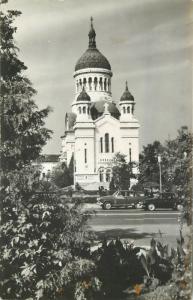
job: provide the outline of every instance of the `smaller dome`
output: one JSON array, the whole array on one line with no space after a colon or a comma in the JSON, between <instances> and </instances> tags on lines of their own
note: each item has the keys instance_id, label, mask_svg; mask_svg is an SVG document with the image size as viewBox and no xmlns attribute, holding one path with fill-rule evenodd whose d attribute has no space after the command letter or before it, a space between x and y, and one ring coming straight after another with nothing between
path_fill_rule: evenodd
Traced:
<instances>
[{"instance_id":1,"label":"smaller dome","mask_svg":"<svg viewBox=\"0 0 193 300\"><path fill-rule=\"evenodd\" d=\"M133 95L129 92L128 87L127 81L126 80L126 85L125 90L120 99L120 101L134 101L134 99Z\"/></svg>"},{"instance_id":2,"label":"smaller dome","mask_svg":"<svg viewBox=\"0 0 193 300\"><path fill-rule=\"evenodd\" d=\"M90 101L91 100L90 96L86 93L84 86L81 92L77 98L77 101Z\"/></svg>"}]
</instances>

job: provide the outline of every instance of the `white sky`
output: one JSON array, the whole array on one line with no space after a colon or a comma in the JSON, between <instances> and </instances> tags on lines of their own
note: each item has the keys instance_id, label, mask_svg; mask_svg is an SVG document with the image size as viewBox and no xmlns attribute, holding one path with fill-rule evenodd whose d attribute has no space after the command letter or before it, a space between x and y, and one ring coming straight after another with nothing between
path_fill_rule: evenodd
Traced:
<instances>
[{"instance_id":1,"label":"white sky","mask_svg":"<svg viewBox=\"0 0 193 300\"><path fill-rule=\"evenodd\" d=\"M22 14L15 22L19 29L15 36L20 52L20 59L24 61L28 69L27 74L38 93L35 99L40 108L50 105L53 109L46 123L47 127L54 131L53 138L43 150L47 153L58 153L61 149L61 142L60 137L64 131L64 122L65 112L70 111L70 105L74 97L74 86L73 75L75 64L78 59L87 48L88 42L89 19L92 14L94 18L94 25L97 36L96 37L97 46L110 62L113 73L112 84L113 100L118 101L123 92L126 80L128 80L128 86L136 101L136 115L141 124L140 135L140 147L157 139L163 141L167 138L175 136L178 128L183 125L191 126L192 122L192 62L193 2L189 0L105 0L11 0L4 7L21 10Z\"/></svg>"}]
</instances>

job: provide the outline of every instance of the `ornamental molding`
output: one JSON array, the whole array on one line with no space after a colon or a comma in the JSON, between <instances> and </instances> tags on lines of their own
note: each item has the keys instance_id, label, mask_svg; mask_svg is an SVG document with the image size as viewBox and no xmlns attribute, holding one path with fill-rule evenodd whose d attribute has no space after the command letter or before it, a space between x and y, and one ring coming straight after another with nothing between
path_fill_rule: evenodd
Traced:
<instances>
[{"instance_id":1,"label":"ornamental molding","mask_svg":"<svg viewBox=\"0 0 193 300\"><path fill-rule=\"evenodd\" d=\"M73 76L74 78L80 75L82 75L88 73L105 74L110 76L111 78L113 75L112 71L108 70L109 69L97 68L83 68L85 69L78 70L74 72Z\"/></svg>"}]
</instances>

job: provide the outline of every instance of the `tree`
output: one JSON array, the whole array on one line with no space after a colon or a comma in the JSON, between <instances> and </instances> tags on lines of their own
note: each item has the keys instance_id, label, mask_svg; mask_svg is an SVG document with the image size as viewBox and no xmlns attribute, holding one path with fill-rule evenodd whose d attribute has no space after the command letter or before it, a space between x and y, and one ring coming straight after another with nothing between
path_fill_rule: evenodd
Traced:
<instances>
[{"instance_id":1,"label":"tree","mask_svg":"<svg viewBox=\"0 0 193 300\"><path fill-rule=\"evenodd\" d=\"M117 189L129 189L130 187L130 178L134 177L132 170L133 168L133 163L129 162L129 164L126 160L126 156L120 153L116 153L114 159L114 163L112 169L112 175L111 184L109 185L113 186Z\"/></svg>"},{"instance_id":2,"label":"tree","mask_svg":"<svg viewBox=\"0 0 193 300\"><path fill-rule=\"evenodd\" d=\"M52 188L49 182L41 182L36 168L30 164L33 159L37 158L43 146L50 137L51 131L44 127L44 119L48 116L49 108L39 111L33 100L35 92L30 82L22 73L27 68L17 57L18 50L15 45L13 35L17 28L13 26L14 18L21 14L17 11L10 11L0 14L1 22L1 100L0 105L1 129L1 143L0 147L1 161L3 172L6 176L2 178L2 186L0 195L1 205L1 235L0 239L1 249L1 255L0 267L1 271L0 292L1 297L5 299L53 299L64 293L64 299L85 299L84 295L87 288L87 281L94 280L92 276L94 268L94 263L86 258L88 244L90 240L90 233L85 229L89 214L82 212L77 204L69 208L59 196L56 190Z\"/></svg>"},{"instance_id":3,"label":"tree","mask_svg":"<svg viewBox=\"0 0 193 300\"><path fill-rule=\"evenodd\" d=\"M171 183L175 188L179 195L184 198L183 204L184 206L184 215L189 224L191 224L192 214L191 215L192 199L192 156L193 136L191 132L189 131L187 126L183 126L178 130L178 134L176 138L172 140L167 141L167 152L169 169L168 170L169 176L168 176Z\"/></svg>"},{"instance_id":4,"label":"tree","mask_svg":"<svg viewBox=\"0 0 193 300\"><path fill-rule=\"evenodd\" d=\"M0 50L1 56L1 83L0 106L1 136L0 151L1 168L5 171L16 169L21 169L22 166L37 158L42 148L50 137L52 131L45 128L45 119L50 111L49 107L42 110L39 110L33 99L36 93L29 79L23 73L27 68L23 62L18 57L18 53L19 49L16 46L15 41L13 36L17 29L13 24L15 18L19 16L21 12L15 10L11 10L6 13L0 12L1 42ZM8 1L1 1L4 3Z\"/></svg>"},{"instance_id":5,"label":"tree","mask_svg":"<svg viewBox=\"0 0 193 300\"><path fill-rule=\"evenodd\" d=\"M59 163L53 170L51 176L51 180L57 187L61 188L69 186L73 184L73 176L71 171L69 167L68 168L65 162L62 163Z\"/></svg>"},{"instance_id":6,"label":"tree","mask_svg":"<svg viewBox=\"0 0 193 300\"><path fill-rule=\"evenodd\" d=\"M161 155L162 181L164 188L170 191L178 192L179 196L183 196L184 200L185 214L188 219L191 220L191 210L192 180L192 153L193 137L187 126L182 126L178 131L177 137L172 139L167 140L163 145L157 141L144 147L142 153L140 154L139 171L140 171L139 178L139 183L142 184L148 181L152 182L153 181L159 183L159 176L158 155Z\"/></svg>"},{"instance_id":7,"label":"tree","mask_svg":"<svg viewBox=\"0 0 193 300\"><path fill-rule=\"evenodd\" d=\"M158 182L159 184L159 170L158 159L158 155L163 154L164 150L164 148L159 141L156 141L152 143L154 144L147 144L149 145L143 147L143 150L139 158L139 181L140 183L149 182Z\"/></svg>"}]
</instances>

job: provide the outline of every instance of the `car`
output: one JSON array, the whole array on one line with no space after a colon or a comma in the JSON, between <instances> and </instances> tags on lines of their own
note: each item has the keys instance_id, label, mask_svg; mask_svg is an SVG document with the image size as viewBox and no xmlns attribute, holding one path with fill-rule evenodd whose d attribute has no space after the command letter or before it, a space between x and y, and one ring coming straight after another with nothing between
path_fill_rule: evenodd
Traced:
<instances>
[{"instance_id":1,"label":"car","mask_svg":"<svg viewBox=\"0 0 193 300\"><path fill-rule=\"evenodd\" d=\"M176 194L174 193L164 192L166 193L161 193L159 194L155 197L147 197L147 198L143 200L143 209L151 211L153 211L157 209L166 209L181 210L183 209L182 200L183 199L178 198Z\"/></svg>"},{"instance_id":2,"label":"car","mask_svg":"<svg viewBox=\"0 0 193 300\"><path fill-rule=\"evenodd\" d=\"M115 208L123 207L126 208L142 208L142 204L144 199L145 199L144 195L143 195L139 193L133 192L126 190L118 190L120 191L116 191L113 195L104 196L100 197L97 199L97 203L101 205L103 209L110 210L108 209Z\"/></svg>"}]
</instances>

